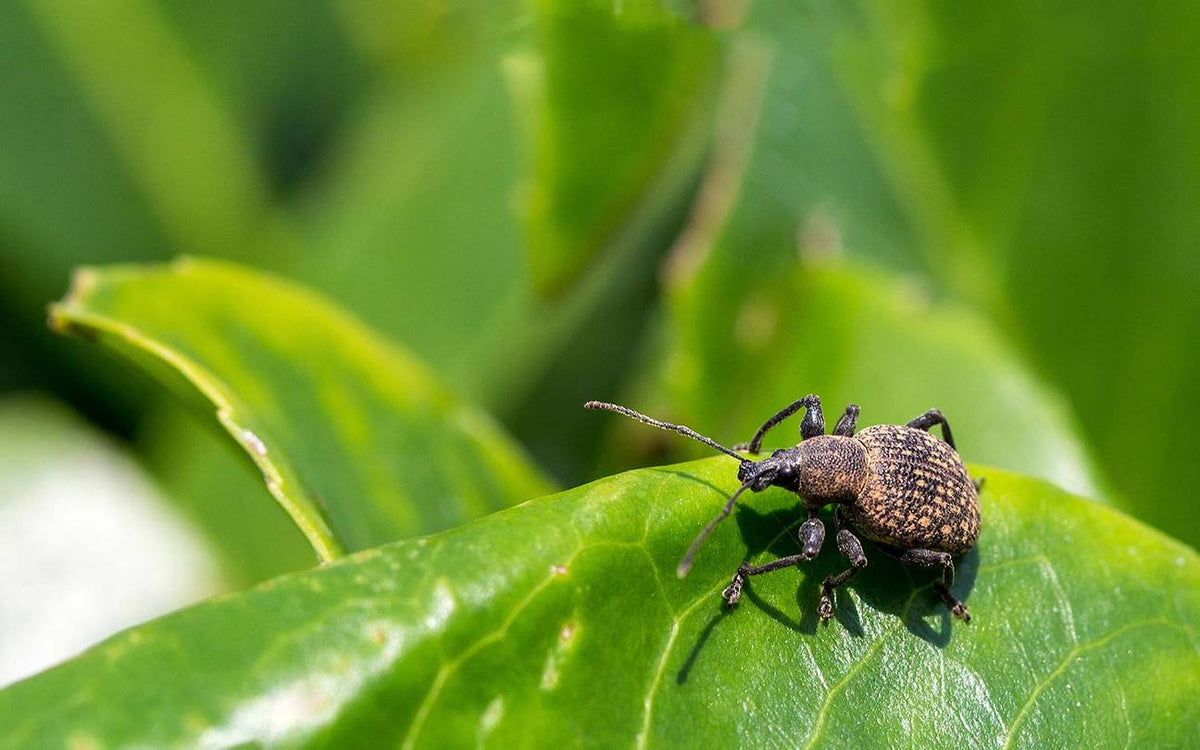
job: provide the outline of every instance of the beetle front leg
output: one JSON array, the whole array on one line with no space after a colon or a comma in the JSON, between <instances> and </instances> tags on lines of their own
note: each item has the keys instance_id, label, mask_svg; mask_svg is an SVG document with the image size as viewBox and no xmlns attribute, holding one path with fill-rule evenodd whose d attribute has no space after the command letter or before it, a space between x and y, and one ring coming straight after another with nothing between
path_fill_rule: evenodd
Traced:
<instances>
[{"instance_id":1,"label":"beetle front leg","mask_svg":"<svg viewBox=\"0 0 1200 750\"><path fill-rule=\"evenodd\" d=\"M950 589L953 585L955 572L952 556L948 553L923 549L915 549L902 552L898 557L902 562L922 568L941 568L943 574L942 581L934 584L935 590L954 616L961 618L966 622L970 622L971 616L966 605L951 594Z\"/></svg>"},{"instance_id":2,"label":"beetle front leg","mask_svg":"<svg viewBox=\"0 0 1200 750\"><path fill-rule=\"evenodd\" d=\"M833 615L833 603L832 598L833 590L845 584L867 566L868 562L863 551L861 543L849 529L843 527L843 521L839 508L835 515L835 522L837 530L837 544L842 555L850 561L851 567L835 576L829 576L823 581L821 596L818 607L818 613L822 621L828 621Z\"/></svg>"},{"instance_id":3,"label":"beetle front leg","mask_svg":"<svg viewBox=\"0 0 1200 750\"><path fill-rule=\"evenodd\" d=\"M747 577L801 564L811 560L819 554L825 536L825 528L816 511L810 511L809 518L801 525L798 534L802 549L800 554L785 557L760 566L753 566L744 562L735 573L729 586L721 593L728 607L733 607L738 604Z\"/></svg>"},{"instance_id":4,"label":"beetle front leg","mask_svg":"<svg viewBox=\"0 0 1200 750\"><path fill-rule=\"evenodd\" d=\"M769 430L797 412L802 408L806 409L800 428L802 440L825 434L825 424L819 396L810 394L794 402L778 412L764 423L755 434L749 443L733 446L739 450L747 450L751 453L759 454L763 438Z\"/></svg>"},{"instance_id":5,"label":"beetle front leg","mask_svg":"<svg viewBox=\"0 0 1200 750\"><path fill-rule=\"evenodd\" d=\"M840 436L851 437L854 435L856 427L856 420L860 412L860 407L855 404L849 404L846 408L845 412L836 425L832 434Z\"/></svg>"}]
</instances>

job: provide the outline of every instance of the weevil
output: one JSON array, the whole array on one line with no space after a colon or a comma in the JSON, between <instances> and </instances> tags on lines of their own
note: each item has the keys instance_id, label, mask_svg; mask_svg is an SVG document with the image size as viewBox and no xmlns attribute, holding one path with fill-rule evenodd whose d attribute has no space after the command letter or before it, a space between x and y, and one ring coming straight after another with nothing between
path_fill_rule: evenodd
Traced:
<instances>
[{"instance_id":1,"label":"weevil","mask_svg":"<svg viewBox=\"0 0 1200 750\"><path fill-rule=\"evenodd\" d=\"M816 558L823 544L826 530L818 511L834 503L836 545L851 567L824 579L817 609L822 622L833 615L833 593L868 565L858 534L874 542L883 552L915 567L941 569L941 580L933 586L952 614L970 622L968 607L951 593L955 571L953 557L966 554L975 546L980 528L979 482L973 481L957 451L949 422L939 410L931 409L903 425L874 425L855 432L860 407L850 403L831 434L827 435L819 396L810 394L788 405L765 422L748 442L730 449L685 426L660 421L620 405L589 400L584 408L611 411L644 423L688 436L740 461L736 477L742 482L715 518L696 537L677 568L679 578L686 576L701 545L721 521L728 517L743 491L760 492L773 485L798 494L808 515L798 531L801 552L758 566L742 563L721 595L729 608L738 605L746 578L798 565ZM801 442L790 448L776 450L768 457L755 461L735 452L739 449L758 456L765 433L802 409ZM938 440L927 431L940 424L943 440Z\"/></svg>"}]
</instances>

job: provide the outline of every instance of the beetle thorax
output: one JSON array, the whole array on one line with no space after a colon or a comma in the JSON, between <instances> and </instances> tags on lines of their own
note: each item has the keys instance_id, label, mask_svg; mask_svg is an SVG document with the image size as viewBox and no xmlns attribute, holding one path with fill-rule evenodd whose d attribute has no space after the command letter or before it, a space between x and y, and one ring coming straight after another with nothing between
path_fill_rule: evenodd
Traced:
<instances>
[{"instance_id":1,"label":"beetle thorax","mask_svg":"<svg viewBox=\"0 0 1200 750\"><path fill-rule=\"evenodd\" d=\"M868 472L867 454L863 445L851 437L828 435L809 438L796 446L800 464L798 494L813 505L822 505L832 502L848 503L856 500L867 478Z\"/></svg>"}]
</instances>

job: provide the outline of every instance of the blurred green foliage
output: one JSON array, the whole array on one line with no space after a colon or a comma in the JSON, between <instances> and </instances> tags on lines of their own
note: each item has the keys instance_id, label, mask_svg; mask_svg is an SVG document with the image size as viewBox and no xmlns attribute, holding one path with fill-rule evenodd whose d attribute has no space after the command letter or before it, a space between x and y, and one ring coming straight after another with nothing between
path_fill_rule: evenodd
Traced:
<instances>
[{"instance_id":1,"label":"blurred green foliage","mask_svg":"<svg viewBox=\"0 0 1200 750\"><path fill-rule=\"evenodd\" d=\"M69 296L50 310L54 329L106 344L153 374L182 398L214 413L218 422L261 470L267 488L307 537L321 562L392 540L444 530L550 490L551 486L517 446L485 415L456 399L422 364L306 290L226 263L186 258L164 266L77 270Z\"/></svg>"},{"instance_id":2,"label":"blurred green foliage","mask_svg":"<svg viewBox=\"0 0 1200 750\"><path fill-rule=\"evenodd\" d=\"M409 352L443 398L495 415L540 469L566 487L626 465L699 454L698 447L579 409L586 398L621 400L734 443L775 409L808 392L820 392L831 416L850 400L863 405L863 423L903 420L935 405L949 414L965 458L1036 475L1123 509L1195 546L1200 538L1192 491L1177 481L1200 448L1200 355L1200 108L1199 8L1118 3L983 7L897 0L878 3L764 0L502 0L495 2L272 0L247 4L144 0L85 3L20 0L0 4L0 387L0 391L44 390L134 446L162 486L213 543L229 586L242 586L308 566L302 538L272 504L248 452L232 453L207 404L186 415L130 369L46 331L44 309L79 265L163 261L185 254L233 260L310 286ZM311 392L293 383L270 431L294 452L312 518L334 490L336 514L361 521L352 549L456 524L469 516L438 505L457 476L452 456L400 471L401 440L383 439L353 456L326 428L344 414L305 412ZM253 291L196 293L152 285L111 318L160 327L145 340L156 345L226 304L242 310L212 327L253 362L264 323L312 348L276 369L263 393L339 362L306 319L256 309ZM361 490L372 470L408 487L438 522L396 525L368 519L381 493ZM544 484L527 480L484 503L489 509L515 502ZM348 390L389 376L352 370L335 379ZM134 363L177 383L155 357L125 348ZM386 398L373 418L413 428Z\"/></svg>"},{"instance_id":3,"label":"blurred green foliage","mask_svg":"<svg viewBox=\"0 0 1200 750\"><path fill-rule=\"evenodd\" d=\"M684 226L686 186L702 162L724 169L729 206L702 229L718 277L703 292L710 322L699 334L718 347L757 290L802 254L844 253L891 272L921 279L929 294L976 308L1046 384L1062 391L1105 475L1134 512L1195 542L1200 522L1173 486L1175 473L1200 447L1187 431L1170 428L1200 418L1200 357L1192 335L1200 321L1199 267L1191 244L1200 220L1200 105L1186 93L1200 66L1186 41L1199 22L1190 9L960 9L915 2L860 4L758 2L715 6L638 3L614 15L607 4L261 3L239 8L138 0L97 8L30 0L0 7L0 48L8 74L0 81L0 256L5 388L47 387L120 434L132 436L147 400L102 362L80 367L80 352L40 332L40 305L60 293L69 268L82 263L170 258L183 251L240 258L317 285L432 363L455 389L490 406L565 481L578 481L595 465L598 427L573 409L582 396L623 393L674 345L671 326L652 337L655 261ZM726 394L663 403L679 418L707 417ZM925 409L875 392L850 396L883 415ZM813 389L814 383L779 384L760 396L772 404ZM718 92L728 111L708 130ZM702 133L716 133L704 158Z\"/></svg>"},{"instance_id":4,"label":"blurred green foliage","mask_svg":"<svg viewBox=\"0 0 1200 750\"><path fill-rule=\"evenodd\" d=\"M697 229L714 270L701 302L711 308L698 335L718 349L753 296L801 255L845 254L886 272L917 279L934 299L951 299L989 321L1033 379L1062 393L1085 436L1072 450L1095 454L1107 482L1135 513L1195 543L1200 523L1173 479L1200 446L1182 426L1200 417L1198 256L1191 247L1200 218L1200 103L1187 93L1200 65L1187 42L1199 19L1189 8L962 9L923 3L634 3L614 14L606 3L259 3L244 7L133 0L98 8L29 0L0 7L0 258L5 389L48 388L121 435L134 436L151 396L41 331L41 308L77 264L169 258L183 252L238 258L313 283L430 362L454 388L497 412L564 482L578 481L596 464L600 428L574 408L587 395L631 393L677 344L679 319L656 317L656 273L691 252L683 240L663 267L673 236L686 240L705 204L719 209ZM681 419L708 418L726 392L684 398L668 388L662 406ZM895 415L927 407L878 392L853 392L870 413ZM782 402L817 383L778 383L756 393L755 404ZM820 320L800 315L787 325L814 328L812 347L822 348ZM688 184L703 186L689 220Z\"/></svg>"}]
</instances>

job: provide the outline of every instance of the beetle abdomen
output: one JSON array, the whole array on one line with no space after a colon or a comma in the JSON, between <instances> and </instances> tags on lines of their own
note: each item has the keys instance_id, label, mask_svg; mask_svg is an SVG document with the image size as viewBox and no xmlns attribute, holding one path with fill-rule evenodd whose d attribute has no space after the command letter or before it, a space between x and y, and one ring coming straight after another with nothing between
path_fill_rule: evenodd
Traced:
<instances>
[{"instance_id":1,"label":"beetle abdomen","mask_svg":"<svg viewBox=\"0 0 1200 750\"><path fill-rule=\"evenodd\" d=\"M903 549L929 549L959 555L971 550L978 538L980 517L977 492L959 455L947 443L925 431L899 425L876 425L864 429L855 436L866 448L869 466L867 480L856 503L844 507L843 514L865 537Z\"/></svg>"}]
</instances>

